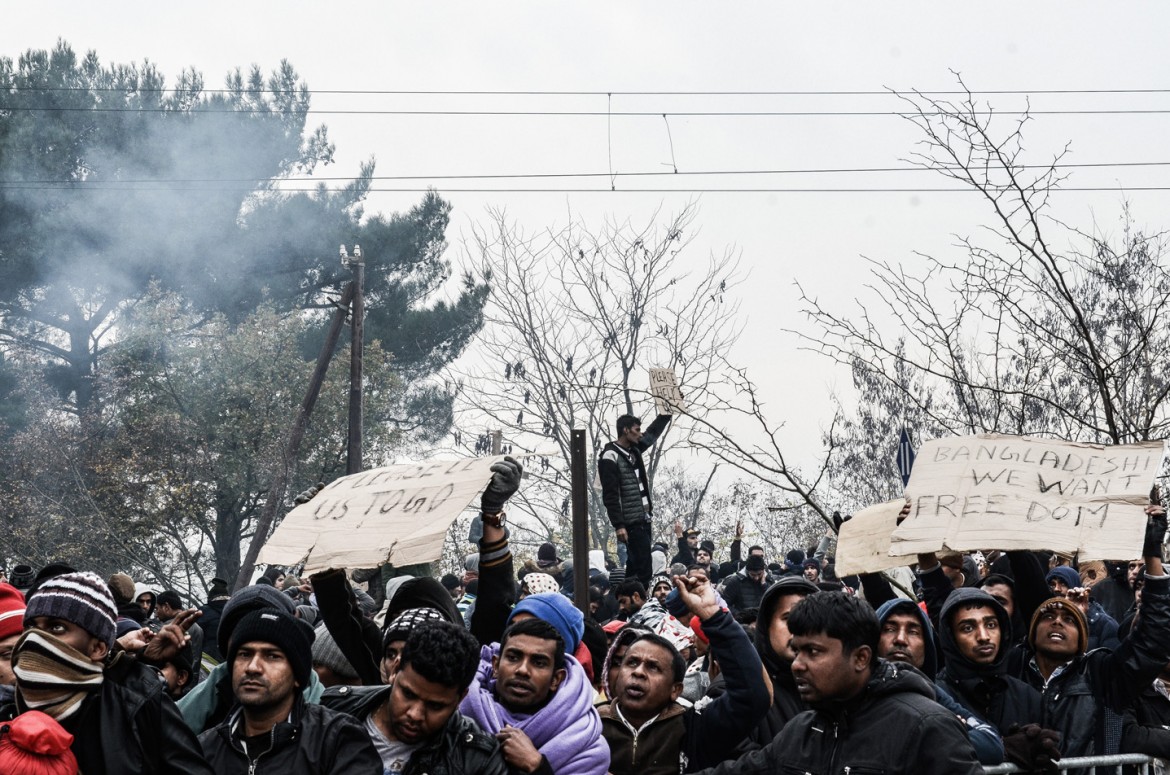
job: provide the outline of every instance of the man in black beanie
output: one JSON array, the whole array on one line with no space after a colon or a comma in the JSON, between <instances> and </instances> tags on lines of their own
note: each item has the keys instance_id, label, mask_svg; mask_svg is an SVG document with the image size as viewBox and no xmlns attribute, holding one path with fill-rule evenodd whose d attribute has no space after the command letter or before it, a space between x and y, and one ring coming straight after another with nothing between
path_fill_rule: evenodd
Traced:
<instances>
[{"instance_id":1,"label":"man in black beanie","mask_svg":"<svg viewBox=\"0 0 1170 775\"><path fill-rule=\"evenodd\" d=\"M304 701L300 690L309 684L312 668L311 646L314 634L307 624L280 610L256 610L244 616L233 629L227 655L236 705L229 717L220 725L202 734L199 739L209 763L220 774L267 772L311 775L330 773L381 773L381 761L364 730L350 717Z\"/></svg>"}]
</instances>

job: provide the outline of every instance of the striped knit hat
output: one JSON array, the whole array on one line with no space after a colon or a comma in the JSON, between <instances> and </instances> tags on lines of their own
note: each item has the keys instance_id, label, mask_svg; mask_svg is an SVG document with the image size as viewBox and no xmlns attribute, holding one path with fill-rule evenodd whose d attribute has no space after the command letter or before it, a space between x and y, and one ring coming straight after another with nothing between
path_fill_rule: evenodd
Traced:
<instances>
[{"instance_id":1,"label":"striped knit hat","mask_svg":"<svg viewBox=\"0 0 1170 775\"><path fill-rule=\"evenodd\" d=\"M103 580L95 574L87 572L74 572L45 580L28 601L23 620L26 629L33 618L48 617L60 619L73 623L111 647L115 641L117 612L111 592Z\"/></svg>"},{"instance_id":2,"label":"striped knit hat","mask_svg":"<svg viewBox=\"0 0 1170 775\"><path fill-rule=\"evenodd\" d=\"M25 602L24 597L18 589L8 583L0 583L0 640L21 633L23 629L23 618L25 611Z\"/></svg>"}]
</instances>

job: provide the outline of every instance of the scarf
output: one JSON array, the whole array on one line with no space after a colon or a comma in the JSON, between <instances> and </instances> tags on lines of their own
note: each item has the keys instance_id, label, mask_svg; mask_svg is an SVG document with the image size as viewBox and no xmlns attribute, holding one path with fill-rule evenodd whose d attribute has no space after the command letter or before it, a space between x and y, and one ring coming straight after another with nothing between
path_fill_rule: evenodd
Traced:
<instances>
[{"instance_id":1,"label":"scarf","mask_svg":"<svg viewBox=\"0 0 1170 775\"><path fill-rule=\"evenodd\" d=\"M608 745L601 735L601 719L593 705L594 693L581 665L571 656L565 655L566 678L544 707L531 714L513 714L497 702L494 694L495 682L492 678L492 660L499 652L499 644L482 647L480 665L460 709L464 715L473 719L490 735L494 735L508 725L523 731L547 760L553 773L572 773L576 775L606 775L609 769L610 757Z\"/></svg>"},{"instance_id":2,"label":"scarf","mask_svg":"<svg viewBox=\"0 0 1170 775\"><path fill-rule=\"evenodd\" d=\"M11 661L16 678L18 711L37 710L45 713L58 721L63 721L77 712L88 695L100 690L103 680L103 667L53 635L37 630L28 630L16 644Z\"/></svg>"}]
</instances>

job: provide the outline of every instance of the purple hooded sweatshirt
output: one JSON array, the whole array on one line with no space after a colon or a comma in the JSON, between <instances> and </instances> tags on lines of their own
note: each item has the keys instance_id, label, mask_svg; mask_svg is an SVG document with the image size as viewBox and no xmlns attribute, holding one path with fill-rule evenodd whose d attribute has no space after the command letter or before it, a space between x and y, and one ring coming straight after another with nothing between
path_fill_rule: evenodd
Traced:
<instances>
[{"instance_id":1,"label":"purple hooded sweatshirt","mask_svg":"<svg viewBox=\"0 0 1170 775\"><path fill-rule=\"evenodd\" d=\"M480 665L460 709L461 713L475 720L487 734L494 735L507 725L523 730L545 758L556 775L607 775L610 763L609 747L601 735L602 727L600 717L593 705L594 691L580 664L570 655L565 656L566 678L544 707L531 715L511 713L497 702L494 693L495 681L492 677L492 660L499 652L499 644L482 647Z\"/></svg>"}]
</instances>

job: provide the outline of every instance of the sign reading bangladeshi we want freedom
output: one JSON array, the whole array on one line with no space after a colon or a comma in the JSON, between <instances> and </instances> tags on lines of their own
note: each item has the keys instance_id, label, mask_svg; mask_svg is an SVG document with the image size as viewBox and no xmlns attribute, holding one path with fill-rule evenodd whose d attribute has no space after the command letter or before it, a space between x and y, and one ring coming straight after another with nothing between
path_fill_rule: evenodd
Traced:
<instances>
[{"instance_id":1,"label":"sign reading bangladeshi we want freedom","mask_svg":"<svg viewBox=\"0 0 1170 775\"><path fill-rule=\"evenodd\" d=\"M959 551L983 549L1024 550L1046 549L1069 554L1079 552L1082 559L1128 560L1140 554L1146 521L1144 510L1163 457L1163 442L1108 446L1001 435L982 435L931 440L921 445L905 495L912 502L909 516L892 532L890 555L905 555L949 549Z\"/></svg>"},{"instance_id":2,"label":"sign reading bangladeshi we want freedom","mask_svg":"<svg viewBox=\"0 0 1170 775\"><path fill-rule=\"evenodd\" d=\"M448 528L491 479L490 466L504 458L497 456L453 461L387 466L336 479L310 501L293 509L285 517L259 553L258 562L290 566L304 562L306 574L332 567L365 568L389 562L399 566L438 560Z\"/></svg>"}]
</instances>

